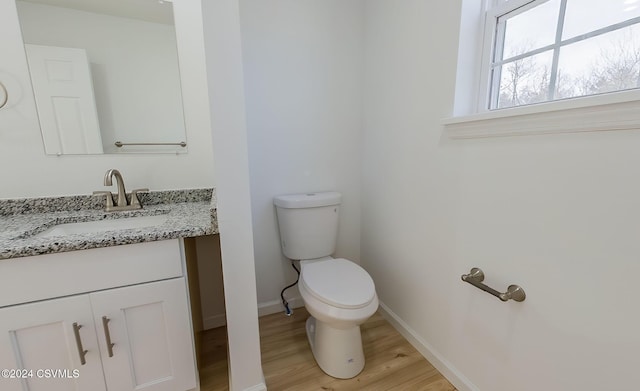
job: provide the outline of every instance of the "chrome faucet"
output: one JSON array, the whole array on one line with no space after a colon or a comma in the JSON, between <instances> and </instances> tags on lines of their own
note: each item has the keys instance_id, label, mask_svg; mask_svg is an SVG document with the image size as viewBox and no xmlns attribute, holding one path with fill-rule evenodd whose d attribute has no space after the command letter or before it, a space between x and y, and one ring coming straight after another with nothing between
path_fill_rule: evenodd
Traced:
<instances>
[{"instance_id":1,"label":"chrome faucet","mask_svg":"<svg viewBox=\"0 0 640 391\"><path fill-rule=\"evenodd\" d=\"M125 188L124 181L121 174L118 170L114 169L109 169L106 173L104 177L104 186L112 186L112 179L115 175L118 191L117 196L117 200L115 203L116 206L125 206L128 204L126 196L126 192Z\"/></svg>"},{"instance_id":2,"label":"chrome faucet","mask_svg":"<svg viewBox=\"0 0 640 391\"><path fill-rule=\"evenodd\" d=\"M132 191L131 194L130 201L128 201L123 178L120 172L115 169L109 169L104 176L104 186L112 186L112 181L115 176L118 192L116 196L116 200L114 202L113 194L109 191L94 191L94 195L106 195L106 212L114 211L133 210L143 208L138 197L138 192L149 191L149 189L137 189Z\"/></svg>"}]
</instances>

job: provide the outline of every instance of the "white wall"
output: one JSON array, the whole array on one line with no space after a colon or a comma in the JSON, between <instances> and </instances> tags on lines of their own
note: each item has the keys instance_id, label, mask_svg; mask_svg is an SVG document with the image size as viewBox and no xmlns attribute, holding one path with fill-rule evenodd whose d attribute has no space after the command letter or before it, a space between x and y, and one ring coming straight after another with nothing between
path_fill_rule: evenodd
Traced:
<instances>
[{"instance_id":1,"label":"white wall","mask_svg":"<svg viewBox=\"0 0 640 391\"><path fill-rule=\"evenodd\" d=\"M258 292L258 300L264 313L282 310L279 294L281 289L295 280L295 273L281 253L273 200L274 195L315 191L337 190L344 195L340 218L340 232L336 255L360 261L360 185L363 22L363 0L328 0L318 1L276 0L240 0L251 181L251 191ZM288 298L298 296L297 289L288 290Z\"/></svg>"},{"instance_id":2,"label":"white wall","mask_svg":"<svg viewBox=\"0 0 640 391\"><path fill-rule=\"evenodd\" d=\"M362 205L362 263L375 280L379 296L391 312L413 332L414 338L461 390L507 391L635 389L640 378L637 371L640 321L634 282L640 271L638 234L640 227L640 154L640 131L554 135L454 141L448 138L439 122L452 114L461 1L371 0L366 2L365 111ZM501 290L513 282L522 286L528 295L525 303L503 302L459 280L474 265L485 270L487 284Z\"/></svg>"},{"instance_id":3,"label":"white wall","mask_svg":"<svg viewBox=\"0 0 640 391\"><path fill-rule=\"evenodd\" d=\"M179 59L189 153L180 155L133 155L49 156L45 156L37 120L25 121L35 124L15 132L10 123L0 120L0 164L4 165L0 198L12 198L80 194L89 194L95 190L103 190L103 176L108 168L117 168L122 172L128 189L146 187L152 190L209 187L214 186L213 159L205 68L201 10L199 0L184 0L174 3L177 40L179 47ZM1 14L0 21L5 26L13 26L8 20L15 18L16 14ZM35 109L31 112L21 112L16 115L35 116ZM9 36L20 37L19 31L12 31ZM24 86L26 94L30 93L30 86Z\"/></svg>"},{"instance_id":4,"label":"white wall","mask_svg":"<svg viewBox=\"0 0 640 391\"><path fill-rule=\"evenodd\" d=\"M239 5L236 0L203 1L203 13L208 80L217 180L218 219L225 295L229 361L229 391L247 390L256 391L266 390L262 373L259 337L253 238L251 215L245 103L241 43Z\"/></svg>"}]
</instances>

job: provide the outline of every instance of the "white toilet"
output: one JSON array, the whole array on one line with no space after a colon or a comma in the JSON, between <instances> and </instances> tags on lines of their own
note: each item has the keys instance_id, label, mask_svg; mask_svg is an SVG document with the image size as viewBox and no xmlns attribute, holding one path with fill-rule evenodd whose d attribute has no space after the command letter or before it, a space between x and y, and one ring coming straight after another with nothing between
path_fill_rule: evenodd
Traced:
<instances>
[{"instance_id":1,"label":"white toilet","mask_svg":"<svg viewBox=\"0 0 640 391\"><path fill-rule=\"evenodd\" d=\"M306 308L311 315L306 323L306 330L313 354L320 368L327 374L336 378L352 378L362 371L364 363L360 325L376 312L379 305L373 281L367 272L358 265L346 259L335 259L331 256L335 250L338 227L338 214L341 195L335 192L316 193L276 196L274 202L276 208L282 248L284 255L291 260L300 260L299 290Z\"/></svg>"}]
</instances>

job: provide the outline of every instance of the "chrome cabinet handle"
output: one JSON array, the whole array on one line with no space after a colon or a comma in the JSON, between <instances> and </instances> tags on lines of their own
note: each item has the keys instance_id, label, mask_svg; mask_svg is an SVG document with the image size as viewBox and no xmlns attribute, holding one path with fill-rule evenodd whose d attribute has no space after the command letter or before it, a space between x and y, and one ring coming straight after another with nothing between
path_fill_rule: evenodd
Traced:
<instances>
[{"instance_id":1,"label":"chrome cabinet handle","mask_svg":"<svg viewBox=\"0 0 640 391\"><path fill-rule=\"evenodd\" d=\"M8 92L5 86L1 81L0 84L0 91L1 89L4 97L1 101L0 99L0 109L4 108L6 105L8 101Z\"/></svg>"},{"instance_id":2,"label":"chrome cabinet handle","mask_svg":"<svg viewBox=\"0 0 640 391\"><path fill-rule=\"evenodd\" d=\"M74 322L73 325L73 329L76 343L80 360L81 364L81 365L85 365L86 361L85 357L89 350L85 350L83 347L80 334L80 328L82 328L82 325L80 325L76 322Z\"/></svg>"},{"instance_id":3,"label":"chrome cabinet handle","mask_svg":"<svg viewBox=\"0 0 640 391\"><path fill-rule=\"evenodd\" d=\"M110 320L107 316L103 316L102 321L105 337L107 348L109 358L114 356L113 352L113 348L115 345L115 343L112 343L108 324Z\"/></svg>"}]
</instances>

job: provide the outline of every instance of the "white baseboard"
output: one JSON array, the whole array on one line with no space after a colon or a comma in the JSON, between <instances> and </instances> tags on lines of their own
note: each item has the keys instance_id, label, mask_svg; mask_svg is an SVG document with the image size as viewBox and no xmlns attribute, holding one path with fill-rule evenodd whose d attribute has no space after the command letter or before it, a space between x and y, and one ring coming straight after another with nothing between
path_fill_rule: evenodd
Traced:
<instances>
[{"instance_id":1,"label":"white baseboard","mask_svg":"<svg viewBox=\"0 0 640 391\"><path fill-rule=\"evenodd\" d=\"M441 373L460 391L480 391L477 387L428 343L423 339L399 317L384 304L380 301L380 312L401 335Z\"/></svg>"},{"instance_id":2,"label":"white baseboard","mask_svg":"<svg viewBox=\"0 0 640 391\"><path fill-rule=\"evenodd\" d=\"M219 315L210 316L206 318L203 319L203 330L207 330L223 326L227 325L226 324L226 315L224 314L217 314Z\"/></svg>"},{"instance_id":3,"label":"white baseboard","mask_svg":"<svg viewBox=\"0 0 640 391\"><path fill-rule=\"evenodd\" d=\"M258 304L258 316L260 317L280 312L284 313L284 306L280 300L275 300ZM226 314L221 314L217 315L211 316L203 319L203 329L207 330L227 325L226 324ZM287 300L291 309L299 308L305 306L300 296Z\"/></svg>"},{"instance_id":4,"label":"white baseboard","mask_svg":"<svg viewBox=\"0 0 640 391\"><path fill-rule=\"evenodd\" d=\"M284 312L284 306L280 300L274 300L269 302L259 303L258 306L258 316L260 317L280 312ZM301 297L298 296L287 300L291 309L299 308L304 306L304 304Z\"/></svg>"}]
</instances>

